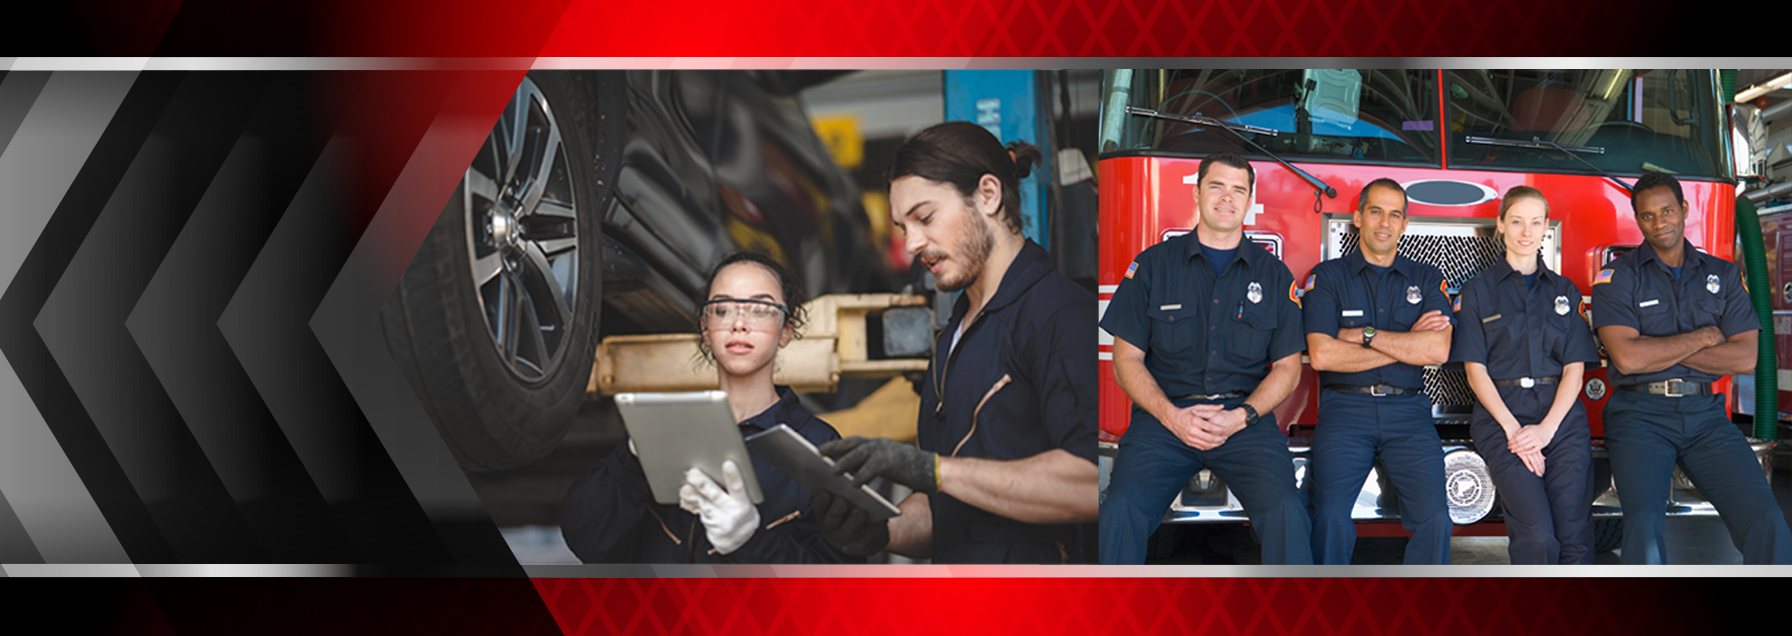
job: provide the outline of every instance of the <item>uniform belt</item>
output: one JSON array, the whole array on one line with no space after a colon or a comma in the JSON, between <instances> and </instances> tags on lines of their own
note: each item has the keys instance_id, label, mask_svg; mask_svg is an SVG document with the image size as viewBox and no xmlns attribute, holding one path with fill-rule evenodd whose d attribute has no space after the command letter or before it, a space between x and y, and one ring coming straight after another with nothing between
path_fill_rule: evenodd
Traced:
<instances>
[{"instance_id":1,"label":"uniform belt","mask_svg":"<svg viewBox=\"0 0 1792 636\"><path fill-rule=\"evenodd\" d=\"M1202 400L1217 401L1245 397L1246 393L1238 391L1215 394L1191 394L1174 398L1175 401L1190 400Z\"/></svg>"},{"instance_id":2,"label":"uniform belt","mask_svg":"<svg viewBox=\"0 0 1792 636\"><path fill-rule=\"evenodd\" d=\"M1400 395L1420 392L1416 389L1408 389L1384 384L1368 385L1333 384L1324 385L1325 389L1349 393L1357 393L1381 396Z\"/></svg>"},{"instance_id":3,"label":"uniform belt","mask_svg":"<svg viewBox=\"0 0 1792 636\"><path fill-rule=\"evenodd\" d=\"M1530 388L1540 385L1552 385L1558 382L1559 376L1548 376L1546 377L1526 377L1492 380L1493 385L1497 387L1508 387L1517 386L1523 388Z\"/></svg>"},{"instance_id":4,"label":"uniform belt","mask_svg":"<svg viewBox=\"0 0 1792 636\"><path fill-rule=\"evenodd\" d=\"M1678 379L1673 379L1664 381L1641 384L1615 386L1616 390L1630 392L1647 393L1674 397L1707 395L1711 394L1711 383L1686 381Z\"/></svg>"}]
</instances>

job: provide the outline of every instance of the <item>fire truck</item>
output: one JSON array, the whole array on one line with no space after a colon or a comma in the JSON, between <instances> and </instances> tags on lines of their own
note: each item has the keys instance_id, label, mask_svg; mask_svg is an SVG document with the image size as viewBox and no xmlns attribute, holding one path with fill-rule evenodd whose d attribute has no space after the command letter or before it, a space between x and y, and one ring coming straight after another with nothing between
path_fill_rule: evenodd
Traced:
<instances>
[{"instance_id":1,"label":"fire truck","mask_svg":"<svg viewBox=\"0 0 1792 636\"><path fill-rule=\"evenodd\" d=\"M1501 194L1518 184L1540 188L1552 204L1543 256L1550 267L1574 281L1583 292L1579 311L1590 319L1590 282L1602 266L1642 242L1632 217L1628 186L1645 170L1673 173L1682 181L1690 210L1685 234L1698 249L1739 263L1737 151L1718 70L1593 70L1119 69L1105 72L1100 119L1099 290L1102 312L1135 255L1152 245L1192 230L1196 223L1195 174L1203 156L1226 152L1244 155L1255 170L1254 204L1244 219L1245 236L1281 259L1301 282L1317 263L1346 254L1358 241L1350 220L1363 185L1380 177L1392 178L1407 188L1409 225L1399 252L1437 267L1445 274L1452 301L1465 283L1504 255L1494 231ZM1475 399L1462 371L1444 366L1424 369L1424 386L1445 451L1447 497L1458 534L1499 534L1497 493L1466 429ZM1589 414L1596 466L1595 515L1601 550L1616 548L1622 519L1602 444L1602 408L1609 391L1603 366L1589 369L1579 390ZM1242 506L1219 478L1206 471L1193 477L1166 512L1165 524L1246 523ZM1102 494L1119 438L1129 425L1131 405L1112 374L1113 336L1102 331L1099 342ZM1289 436L1297 480L1305 490L1308 447L1317 420L1318 382L1310 365L1303 365L1301 384L1275 414ZM1352 512L1362 536L1402 536L1391 488L1379 469L1370 474ZM1670 515L1716 515L1684 476L1676 473ZM1765 475L1770 473L1771 425L1750 438Z\"/></svg>"}]
</instances>

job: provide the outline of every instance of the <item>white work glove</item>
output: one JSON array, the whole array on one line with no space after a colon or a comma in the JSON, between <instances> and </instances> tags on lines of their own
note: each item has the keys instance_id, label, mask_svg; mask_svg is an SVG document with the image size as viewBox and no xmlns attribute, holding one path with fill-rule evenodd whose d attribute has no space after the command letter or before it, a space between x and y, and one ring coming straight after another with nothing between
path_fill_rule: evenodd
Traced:
<instances>
[{"instance_id":1,"label":"white work glove","mask_svg":"<svg viewBox=\"0 0 1792 636\"><path fill-rule=\"evenodd\" d=\"M725 490L702 472L694 468L686 472L686 484L680 488L680 508L698 516L705 528L707 537L718 553L729 554L740 548L752 537L760 523L760 517L756 508L749 499L745 484L737 465L732 460L723 462L723 477L728 486Z\"/></svg>"}]
</instances>

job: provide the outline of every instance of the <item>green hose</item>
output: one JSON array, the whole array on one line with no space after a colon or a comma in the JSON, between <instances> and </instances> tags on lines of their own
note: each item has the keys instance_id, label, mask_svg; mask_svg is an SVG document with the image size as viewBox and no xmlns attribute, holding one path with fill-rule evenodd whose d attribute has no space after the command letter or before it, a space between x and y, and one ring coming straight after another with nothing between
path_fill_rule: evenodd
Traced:
<instances>
[{"instance_id":1,"label":"green hose","mask_svg":"<svg viewBox=\"0 0 1792 636\"><path fill-rule=\"evenodd\" d=\"M1772 310L1772 283L1767 271L1760 222L1754 204L1744 196L1739 196L1736 203L1735 216L1736 229L1741 243L1748 282L1755 283L1748 288L1754 308L1762 327L1758 340L1758 354L1755 375L1755 437L1762 440L1777 440L1778 407L1777 402L1778 387L1775 339Z\"/></svg>"}]
</instances>

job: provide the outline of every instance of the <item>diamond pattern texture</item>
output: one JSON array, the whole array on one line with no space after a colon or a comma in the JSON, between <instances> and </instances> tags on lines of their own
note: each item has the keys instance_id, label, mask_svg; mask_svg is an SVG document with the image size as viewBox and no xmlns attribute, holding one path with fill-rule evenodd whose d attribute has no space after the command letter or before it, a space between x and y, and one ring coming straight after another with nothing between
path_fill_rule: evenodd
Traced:
<instances>
[{"instance_id":1,"label":"diamond pattern texture","mask_svg":"<svg viewBox=\"0 0 1792 636\"><path fill-rule=\"evenodd\" d=\"M890 578L886 579L536 579L534 584L565 634L767 634L1030 634L1141 633L1387 635L1475 634L1526 636L1555 633L1602 634L1704 633L1716 630L1710 600L1669 581L1626 579L1077 579ZM1635 611L1631 608L1673 608L1669 611Z\"/></svg>"}]
</instances>

